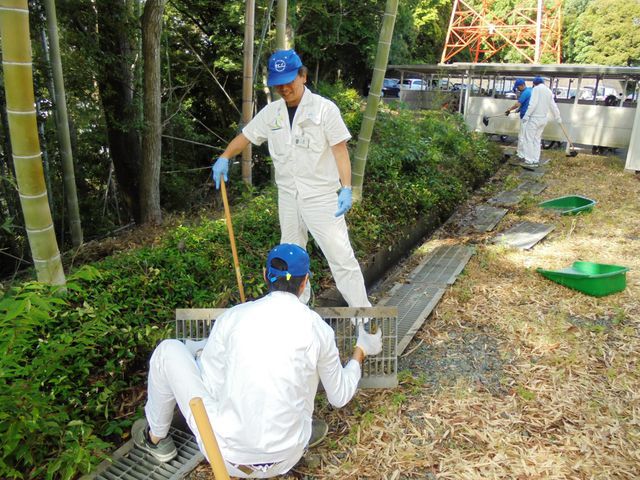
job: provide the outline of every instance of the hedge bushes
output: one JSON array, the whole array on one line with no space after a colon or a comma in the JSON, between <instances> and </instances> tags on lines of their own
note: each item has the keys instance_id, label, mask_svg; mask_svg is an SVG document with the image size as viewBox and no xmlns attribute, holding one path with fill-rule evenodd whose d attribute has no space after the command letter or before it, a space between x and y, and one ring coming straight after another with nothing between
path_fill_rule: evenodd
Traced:
<instances>
[{"instance_id":1,"label":"hedge bushes","mask_svg":"<svg viewBox=\"0 0 640 480\"><path fill-rule=\"evenodd\" d=\"M196 225L183 225L168 233L159 246L130 251L82 268L70 277L66 294L36 283L27 283L13 287L0 298L0 345L5 353L0 359L0 435L4 442L0 457L0 478L71 478L90 469L111 444L119 442L143 404L147 356L160 339L170 335L175 307L205 307L233 305L239 301L234 271L224 220L200 219ZM352 241L360 260L391 243L399 230L433 208L446 215L472 188L496 170L499 156L483 136L468 132L461 118L440 112L416 113L381 108L366 172L364 198L348 215ZM258 194L244 192L246 198L234 208L234 226L247 296L253 299L263 294L262 269L265 254L279 239L275 190L271 186ZM363 116L355 92L338 89L329 93L342 107L351 131L355 131ZM318 248L310 241L315 288L326 284L331 276Z\"/></svg>"}]
</instances>

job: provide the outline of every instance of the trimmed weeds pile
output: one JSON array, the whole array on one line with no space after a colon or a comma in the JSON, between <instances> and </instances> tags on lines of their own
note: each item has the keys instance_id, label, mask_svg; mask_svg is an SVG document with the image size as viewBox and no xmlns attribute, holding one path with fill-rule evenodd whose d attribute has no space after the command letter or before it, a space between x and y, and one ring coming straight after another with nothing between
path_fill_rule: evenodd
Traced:
<instances>
[{"instance_id":1,"label":"trimmed weeds pile","mask_svg":"<svg viewBox=\"0 0 640 480\"><path fill-rule=\"evenodd\" d=\"M477 252L455 284L451 287L401 358L400 386L396 390L360 392L347 407L334 411L320 399L318 415L330 422L329 440L308 455L286 479L498 479L629 479L640 477L640 268L640 181L624 171L620 159L582 155L568 159L558 151L543 181L550 186L539 196L526 199L509 212L496 229L503 230L522 220L555 223L557 229L530 251L512 250L489 242L494 233L456 239L477 244ZM630 266L625 291L601 298L591 297L551 282L535 272L536 267L563 268L577 259ZM544 212L536 206L539 201L577 193L599 201L591 214L563 217ZM416 253L419 257L442 243L454 241L449 234L453 227L447 225ZM500 171L501 182L513 183L517 169L506 165ZM491 184L471 201L480 202L495 194L496 187Z\"/></svg>"}]
</instances>

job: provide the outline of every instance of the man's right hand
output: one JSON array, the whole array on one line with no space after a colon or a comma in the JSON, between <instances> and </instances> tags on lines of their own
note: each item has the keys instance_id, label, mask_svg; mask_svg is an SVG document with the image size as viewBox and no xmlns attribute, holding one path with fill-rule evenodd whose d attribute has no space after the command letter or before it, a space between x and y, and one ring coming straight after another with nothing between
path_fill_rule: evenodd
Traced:
<instances>
[{"instance_id":1,"label":"man's right hand","mask_svg":"<svg viewBox=\"0 0 640 480\"><path fill-rule=\"evenodd\" d=\"M362 323L360 323L358 329L358 336L356 346L362 350L366 356L376 355L382 351L382 330L380 329L374 334L367 333Z\"/></svg>"},{"instance_id":2,"label":"man's right hand","mask_svg":"<svg viewBox=\"0 0 640 480\"><path fill-rule=\"evenodd\" d=\"M213 165L212 168L212 176L215 182L216 189L220 189L220 176L223 175L226 183L228 180L228 170L229 160L224 157L219 157Z\"/></svg>"},{"instance_id":3,"label":"man's right hand","mask_svg":"<svg viewBox=\"0 0 640 480\"><path fill-rule=\"evenodd\" d=\"M506 116L509 116L511 111L512 110L506 110L505 113Z\"/></svg>"}]
</instances>

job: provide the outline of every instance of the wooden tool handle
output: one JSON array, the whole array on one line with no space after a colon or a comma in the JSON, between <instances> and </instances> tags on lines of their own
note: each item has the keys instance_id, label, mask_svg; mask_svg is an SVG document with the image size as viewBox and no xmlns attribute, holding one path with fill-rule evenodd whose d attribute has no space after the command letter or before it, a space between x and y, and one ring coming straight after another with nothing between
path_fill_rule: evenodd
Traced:
<instances>
[{"instance_id":1,"label":"wooden tool handle","mask_svg":"<svg viewBox=\"0 0 640 480\"><path fill-rule=\"evenodd\" d=\"M207 456L211 465L215 480L229 480L230 478L225 465L216 439L201 397L195 397L190 400L189 404L195 420L199 433L204 445Z\"/></svg>"},{"instance_id":2,"label":"wooden tool handle","mask_svg":"<svg viewBox=\"0 0 640 480\"><path fill-rule=\"evenodd\" d=\"M231 247L234 263L235 270L240 296L241 302L245 303L245 295L242 280L235 240L231 218L230 210L227 197L225 182L222 174L220 180L222 198L223 200L227 226L229 234Z\"/></svg>"}]
</instances>

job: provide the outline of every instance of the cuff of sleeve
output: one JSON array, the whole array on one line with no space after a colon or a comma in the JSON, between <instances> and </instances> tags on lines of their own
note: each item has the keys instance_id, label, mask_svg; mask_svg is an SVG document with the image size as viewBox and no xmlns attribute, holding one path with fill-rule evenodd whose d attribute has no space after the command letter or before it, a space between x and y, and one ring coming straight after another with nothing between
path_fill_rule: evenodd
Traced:
<instances>
[{"instance_id":1,"label":"cuff of sleeve","mask_svg":"<svg viewBox=\"0 0 640 480\"><path fill-rule=\"evenodd\" d=\"M242 130L242 133L249 141L250 142L255 145L260 145L263 143L260 141L254 136L248 127L249 126L245 126Z\"/></svg>"},{"instance_id":2,"label":"cuff of sleeve","mask_svg":"<svg viewBox=\"0 0 640 480\"><path fill-rule=\"evenodd\" d=\"M357 372L358 378L360 378L362 373L361 372L361 368L360 364L357 360L353 359L352 359L345 365L345 369L348 369Z\"/></svg>"}]
</instances>

